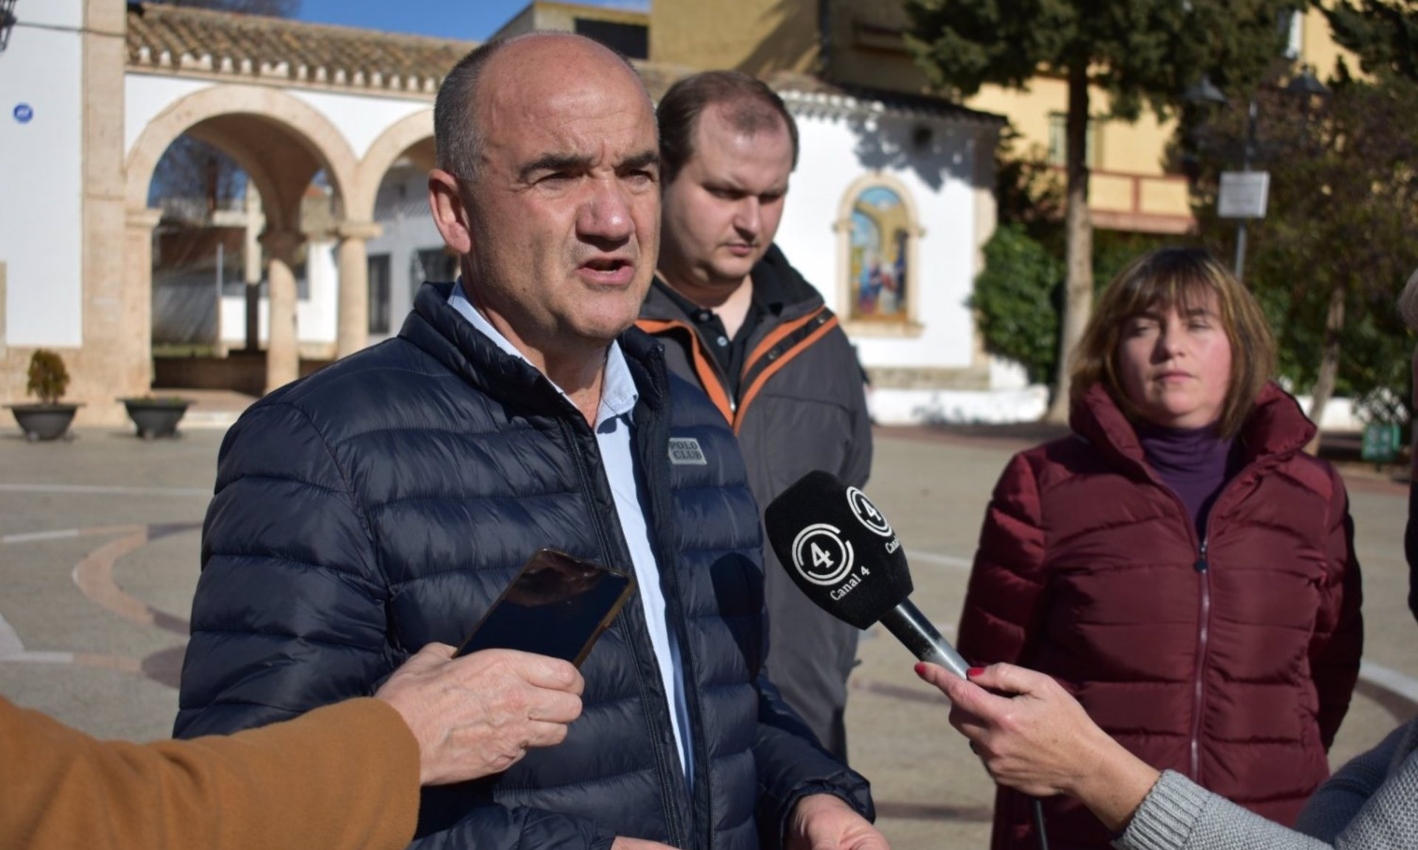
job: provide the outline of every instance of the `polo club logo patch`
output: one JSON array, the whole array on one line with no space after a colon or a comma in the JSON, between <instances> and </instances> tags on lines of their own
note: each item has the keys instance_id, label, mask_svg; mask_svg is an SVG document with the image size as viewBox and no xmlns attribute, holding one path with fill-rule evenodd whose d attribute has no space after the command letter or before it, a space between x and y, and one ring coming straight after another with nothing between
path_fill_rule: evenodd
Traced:
<instances>
[{"instance_id":1,"label":"polo club logo patch","mask_svg":"<svg viewBox=\"0 0 1418 850\"><path fill-rule=\"evenodd\" d=\"M671 463L675 465L707 465L707 459L697 439L693 438L670 438L669 443L669 458Z\"/></svg>"}]
</instances>

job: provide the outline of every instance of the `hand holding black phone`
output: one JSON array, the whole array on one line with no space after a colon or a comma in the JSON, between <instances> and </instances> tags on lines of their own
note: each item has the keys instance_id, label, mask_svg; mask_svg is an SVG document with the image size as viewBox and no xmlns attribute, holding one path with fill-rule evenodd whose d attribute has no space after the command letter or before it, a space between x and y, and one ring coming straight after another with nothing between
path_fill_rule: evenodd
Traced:
<instances>
[{"instance_id":1,"label":"hand holding black phone","mask_svg":"<svg viewBox=\"0 0 1418 850\"><path fill-rule=\"evenodd\" d=\"M635 588L633 576L547 548L536 551L476 626L455 655L460 656L482 649L499 648L513 649L559 658L580 666L599 636L611 623Z\"/></svg>"}]
</instances>

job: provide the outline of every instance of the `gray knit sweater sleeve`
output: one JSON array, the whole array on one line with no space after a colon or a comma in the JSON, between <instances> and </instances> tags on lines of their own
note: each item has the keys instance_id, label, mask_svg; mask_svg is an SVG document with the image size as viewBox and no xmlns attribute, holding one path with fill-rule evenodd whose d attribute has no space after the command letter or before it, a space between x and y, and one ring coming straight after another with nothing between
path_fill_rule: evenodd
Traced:
<instances>
[{"instance_id":1,"label":"gray knit sweater sleeve","mask_svg":"<svg viewBox=\"0 0 1418 850\"><path fill-rule=\"evenodd\" d=\"M1113 844L1121 850L1323 850L1328 847L1349 850L1387 850L1391 848L1418 847L1418 753L1418 721L1398 728L1377 747L1351 761L1317 792L1302 814L1297 832L1264 819L1201 788L1175 772L1164 772L1134 815L1126 831Z\"/></svg>"}]
</instances>

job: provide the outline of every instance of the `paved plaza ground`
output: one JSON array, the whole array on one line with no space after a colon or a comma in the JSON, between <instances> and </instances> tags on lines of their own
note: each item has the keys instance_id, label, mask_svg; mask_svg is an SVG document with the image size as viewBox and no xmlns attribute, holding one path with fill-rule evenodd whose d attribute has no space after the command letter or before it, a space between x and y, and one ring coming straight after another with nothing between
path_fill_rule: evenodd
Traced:
<instances>
[{"instance_id":1,"label":"paved plaza ground","mask_svg":"<svg viewBox=\"0 0 1418 850\"><path fill-rule=\"evenodd\" d=\"M176 683L197 574L200 527L214 476L221 427L191 427L174 440L142 441L119 429L82 430L70 441L52 444L28 444L16 430L0 433L0 694L102 737L142 740L168 736L176 708ZM993 789L983 770L948 726L944 699L915 678L907 652L879 627L865 633L847 713L852 764L872 779L883 831L899 850L986 847ZM879 429L876 468L868 492L888 516L905 544L916 585L915 601L949 636L959 613L971 555L990 490L1009 455L1040 435L1029 429ZM1372 745L1399 720L1418 712L1418 655L1411 650L1418 631L1406 607L1407 571L1401 554L1407 490L1387 475L1355 464L1345 467L1365 577L1366 652L1364 678L1331 757L1338 762ZM223 417L208 414L205 425L219 426Z\"/></svg>"}]
</instances>

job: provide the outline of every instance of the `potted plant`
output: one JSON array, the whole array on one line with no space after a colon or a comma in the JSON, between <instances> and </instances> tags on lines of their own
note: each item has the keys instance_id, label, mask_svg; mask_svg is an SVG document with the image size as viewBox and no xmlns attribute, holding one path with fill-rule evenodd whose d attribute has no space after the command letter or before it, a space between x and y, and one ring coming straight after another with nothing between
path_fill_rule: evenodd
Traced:
<instances>
[{"instance_id":1,"label":"potted plant","mask_svg":"<svg viewBox=\"0 0 1418 850\"><path fill-rule=\"evenodd\" d=\"M136 427L138 436L144 439L152 439L160 437L175 437L177 433L177 425L192 401L183 397L146 395L139 397L118 398L124 405L128 415Z\"/></svg>"},{"instance_id":2,"label":"potted plant","mask_svg":"<svg viewBox=\"0 0 1418 850\"><path fill-rule=\"evenodd\" d=\"M61 403L60 399L68 386L70 378L62 359L56 352L39 348L32 355L28 370L27 394L38 397L40 402L8 405L27 438L32 441L57 439L66 435L79 404Z\"/></svg>"}]
</instances>

